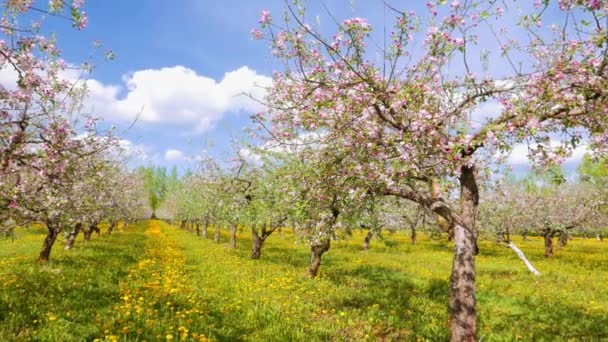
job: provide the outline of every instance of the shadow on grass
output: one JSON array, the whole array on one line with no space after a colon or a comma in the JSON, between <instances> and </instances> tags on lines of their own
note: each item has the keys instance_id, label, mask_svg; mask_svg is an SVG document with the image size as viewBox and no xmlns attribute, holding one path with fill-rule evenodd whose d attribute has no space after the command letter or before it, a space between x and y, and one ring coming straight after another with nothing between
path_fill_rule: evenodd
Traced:
<instances>
[{"instance_id":1,"label":"shadow on grass","mask_svg":"<svg viewBox=\"0 0 608 342\"><path fill-rule=\"evenodd\" d=\"M145 237L141 232L144 226L138 225L134 232L96 238L86 243L79 239L75 249L64 253L58 253L62 245L59 240L54 247L54 254L48 264L38 264L34 260L19 264L9 271L18 279L8 286L0 289L0 339L12 338L23 339L40 339L36 331L53 329L54 336L71 339L90 339L100 333L94 322L96 314L111 310L119 295L118 283L127 273L129 268L143 251Z\"/></svg>"},{"instance_id":2,"label":"shadow on grass","mask_svg":"<svg viewBox=\"0 0 608 342\"><path fill-rule=\"evenodd\" d=\"M563 304L554 298L543 300L539 298L532 299L504 298L499 292L485 290L479 292L479 323L483 330L490 331L505 338L510 335L510 339L519 339L539 341L545 341L580 340L591 341L608 339L608 315L586 312L575 306Z\"/></svg>"}]
</instances>

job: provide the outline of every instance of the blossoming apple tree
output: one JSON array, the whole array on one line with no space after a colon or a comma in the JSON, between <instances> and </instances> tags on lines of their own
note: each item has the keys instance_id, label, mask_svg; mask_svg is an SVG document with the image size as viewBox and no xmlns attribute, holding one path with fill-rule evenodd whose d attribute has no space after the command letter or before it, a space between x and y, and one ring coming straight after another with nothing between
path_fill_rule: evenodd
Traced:
<instances>
[{"instance_id":1,"label":"blossoming apple tree","mask_svg":"<svg viewBox=\"0 0 608 342\"><path fill-rule=\"evenodd\" d=\"M4 0L2 4L3 12L0 21L0 71L5 79L0 86L0 219L10 218L19 225L38 220L46 225L48 231L39 259L45 261L49 259L51 249L60 232L66 227L81 227L86 217L95 210L80 203L91 186L100 186L100 190L107 191L117 184L105 183L106 178L94 176L102 170L110 170L103 166L108 159L102 154L118 144L111 131L100 134L96 126L97 121L93 116L81 114L81 104L86 92L83 82L74 75L91 71L91 65L87 62L79 66L70 65L60 58L60 53L53 35L46 35L42 27L48 17L70 21L75 28L82 29L86 27L88 20L82 8L83 0L64 1L50 0L48 10L35 7L34 0ZM103 181L97 185L89 183L92 179ZM108 205L103 212L108 214ZM95 205L102 206L99 200Z\"/></svg>"},{"instance_id":2,"label":"blossoming apple tree","mask_svg":"<svg viewBox=\"0 0 608 342\"><path fill-rule=\"evenodd\" d=\"M254 39L268 39L272 54L281 62L282 70L276 72L266 100L268 112L254 116L274 140L288 141L310 132L320 133L317 159L328 165L336 162L335 156L340 156L342 167L325 175L326 179L339 175L349 181L342 184L346 191L354 183L367 182L384 194L398 196L420 204L446 220L453 229L455 245L449 295L450 330L453 341L476 340L475 256L478 252L476 218L479 201L478 178L485 161L500 162L496 156L508 153L516 143L528 143L531 157L541 165L562 162L584 138L596 153L604 153L608 145L608 55L607 24L608 2L586 0L535 1L530 4L506 4L499 1L439 1L427 1L425 12L403 11L387 6L397 19L389 35L380 38L387 44L378 44L369 21L357 17L335 22L337 30L327 38L318 27L306 21L305 8L297 1L288 7L284 22L276 21L268 11L262 12L261 29L252 30ZM449 190L434 196L431 186L438 179L449 179L460 191L458 207L446 202ZM496 105L498 114L481 113L485 105ZM483 67L491 64L500 66L500 70ZM500 54L488 54L488 47Z\"/></svg>"}]
</instances>

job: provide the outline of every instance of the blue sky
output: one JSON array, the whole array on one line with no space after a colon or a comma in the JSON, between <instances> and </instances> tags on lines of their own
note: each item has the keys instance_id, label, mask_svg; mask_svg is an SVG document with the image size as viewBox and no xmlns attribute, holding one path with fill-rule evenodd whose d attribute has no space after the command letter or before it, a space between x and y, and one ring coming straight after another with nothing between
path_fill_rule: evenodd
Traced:
<instances>
[{"instance_id":1,"label":"blue sky","mask_svg":"<svg viewBox=\"0 0 608 342\"><path fill-rule=\"evenodd\" d=\"M84 6L89 18L89 25L85 31L76 31L60 20L47 20L48 27L57 33L64 59L77 64L89 55L93 40L100 40L117 54L116 60L108 62L100 61L101 50L97 56L96 68L89 79L90 97L86 104L107 123L118 126L126 145L144 152L145 158L135 162L169 166L177 165L182 169L194 166L196 156L206 153L225 160L232 151L230 140L243 140L243 127L249 124L249 115L262 108L236 93L249 92L261 96L259 85L267 85L276 63L270 55L266 42L251 40L250 30L258 25L261 9L269 9L275 18L281 16L284 2L280 0L184 0L176 1L156 0L136 1L114 0L88 0ZM381 0L333 0L317 1L309 0L307 13L312 23L318 14L323 29L333 27L322 6L323 2L339 21L354 16L366 17L379 32L385 20L391 25L394 14L383 8ZM425 11L425 0L403 2L393 1L393 5L403 10ZM526 148L517 148L510 161L518 171L525 169ZM125 132L121 132L131 124L138 113L139 117L134 127ZM566 166L572 169L576 166L576 161Z\"/></svg>"}]
</instances>

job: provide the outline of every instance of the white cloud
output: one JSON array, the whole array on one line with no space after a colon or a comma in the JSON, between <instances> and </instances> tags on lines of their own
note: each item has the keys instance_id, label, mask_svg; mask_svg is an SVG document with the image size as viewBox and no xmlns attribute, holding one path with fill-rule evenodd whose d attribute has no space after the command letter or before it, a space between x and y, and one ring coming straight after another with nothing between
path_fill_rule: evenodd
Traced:
<instances>
[{"instance_id":1,"label":"white cloud","mask_svg":"<svg viewBox=\"0 0 608 342\"><path fill-rule=\"evenodd\" d=\"M96 114L112 120L134 120L137 116L142 122L165 123L193 126L198 132L208 130L228 112L255 112L263 109L262 105L243 94L248 94L257 99L262 99L265 93L264 87L271 85L271 78L259 74L245 66L225 74L219 82L209 77L197 74L194 70L181 66L141 70L123 76L123 85L105 85L95 80L88 80L89 96L86 109L91 109ZM125 94L120 96L124 89Z\"/></svg>"},{"instance_id":2,"label":"white cloud","mask_svg":"<svg viewBox=\"0 0 608 342\"><path fill-rule=\"evenodd\" d=\"M182 151L175 149L168 149L165 153L164 157L166 161L171 162L183 161L183 160L187 159L185 155Z\"/></svg>"},{"instance_id":3,"label":"white cloud","mask_svg":"<svg viewBox=\"0 0 608 342\"><path fill-rule=\"evenodd\" d=\"M134 161L145 161L149 159L149 157L145 147L143 144L135 144L129 140L125 139L121 139L118 143L120 150L121 155L122 155L128 159Z\"/></svg>"}]
</instances>

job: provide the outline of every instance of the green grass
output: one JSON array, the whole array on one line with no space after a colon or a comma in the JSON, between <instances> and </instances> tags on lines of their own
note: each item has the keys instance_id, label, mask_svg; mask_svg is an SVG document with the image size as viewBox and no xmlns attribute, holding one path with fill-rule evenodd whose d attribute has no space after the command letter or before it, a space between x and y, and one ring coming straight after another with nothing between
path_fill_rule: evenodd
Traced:
<instances>
[{"instance_id":1,"label":"green grass","mask_svg":"<svg viewBox=\"0 0 608 342\"><path fill-rule=\"evenodd\" d=\"M18 241L0 241L0 340L93 340L191 340L315 341L330 340L446 340L448 336L447 296L452 250L449 244L421 236L419 244L411 245L406 234L385 235L385 241L373 239L370 251L360 251L364 233L356 232L352 238L335 243L324 256L319 278L307 279L308 247L296 243L289 232L272 235L265 244L261 260L249 260L250 238L247 232L239 233L237 251L226 248L227 236L218 244L154 220L144 232L147 222L130 227L127 232L96 238L86 244L79 240L73 251L54 250L49 264L41 266L34 261L42 241L42 231L18 231ZM541 273L540 277L532 276L513 252L490 241L480 241L481 254L477 257L478 285L479 338L486 341L579 339L608 337L608 243L595 240L576 239L550 259L543 257L543 243L538 237L515 241Z\"/></svg>"},{"instance_id":2,"label":"green grass","mask_svg":"<svg viewBox=\"0 0 608 342\"><path fill-rule=\"evenodd\" d=\"M18 239L13 242L6 240L0 241L0 340L76 341L91 339L100 334L100 324L105 318L113 316L112 307L119 293L118 283L126 274L131 264L136 262L143 249L145 222L131 227L128 232L94 238L88 242L78 240L73 250L64 251L59 240L56 244L49 263L42 265L35 261L44 239L44 229L17 230Z\"/></svg>"}]
</instances>

